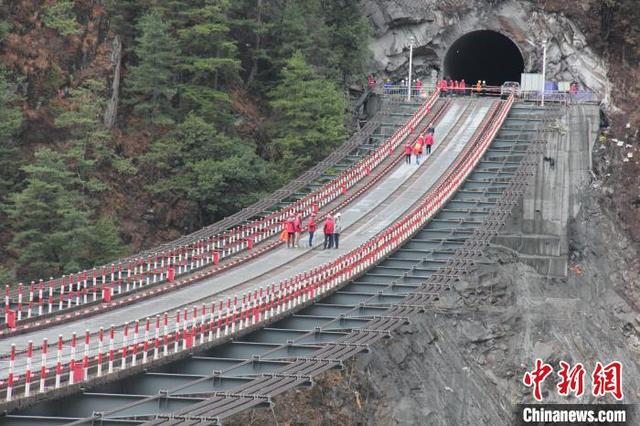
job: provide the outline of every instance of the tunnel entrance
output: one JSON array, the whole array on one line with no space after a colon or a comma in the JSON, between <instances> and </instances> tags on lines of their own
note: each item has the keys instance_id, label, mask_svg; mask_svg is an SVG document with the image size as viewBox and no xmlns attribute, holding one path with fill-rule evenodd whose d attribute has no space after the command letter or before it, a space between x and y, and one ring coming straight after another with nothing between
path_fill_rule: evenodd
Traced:
<instances>
[{"instance_id":1,"label":"tunnel entrance","mask_svg":"<svg viewBox=\"0 0 640 426\"><path fill-rule=\"evenodd\" d=\"M519 49L511 39L498 32L487 30L480 30L468 33L456 40L447 51L444 62L444 77L449 77L454 80L464 79L467 84L471 84L479 80L486 80L488 85L501 85L506 81L513 81L520 82L521 74L524 70L524 60Z\"/></svg>"}]
</instances>

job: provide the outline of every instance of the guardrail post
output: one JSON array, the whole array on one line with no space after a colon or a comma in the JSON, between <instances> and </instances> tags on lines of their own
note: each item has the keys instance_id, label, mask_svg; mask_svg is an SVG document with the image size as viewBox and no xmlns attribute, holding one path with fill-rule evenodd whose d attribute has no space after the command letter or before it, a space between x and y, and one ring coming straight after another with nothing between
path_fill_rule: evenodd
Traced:
<instances>
[{"instance_id":1,"label":"guardrail post","mask_svg":"<svg viewBox=\"0 0 640 426\"><path fill-rule=\"evenodd\" d=\"M163 356L167 357L168 353L168 313L164 313L163 318Z\"/></svg>"},{"instance_id":2,"label":"guardrail post","mask_svg":"<svg viewBox=\"0 0 640 426\"><path fill-rule=\"evenodd\" d=\"M30 396L31 378L31 369L33 350L33 343L30 339L28 342L26 357L25 378L25 385L24 396L26 397Z\"/></svg>"},{"instance_id":3,"label":"guardrail post","mask_svg":"<svg viewBox=\"0 0 640 426\"><path fill-rule=\"evenodd\" d=\"M48 339L45 337L43 340L41 352L41 357L40 380L40 387L39 392L41 393L45 392L46 379L47 371L46 364L47 366L48 343Z\"/></svg>"},{"instance_id":4,"label":"guardrail post","mask_svg":"<svg viewBox=\"0 0 640 426\"><path fill-rule=\"evenodd\" d=\"M7 384L6 401L11 401L12 399L13 386L14 382L13 372L15 361L15 357L16 349L15 344L11 344L11 348L9 366L8 380Z\"/></svg>"},{"instance_id":5,"label":"guardrail post","mask_svg":"<svg viewBox=\"0 0 640 426\"><path fill-rule=\"evenodd\" d=\"M89 358L90 337L90 333L88 329L85 332L85 338L83 362L83 379L84 381L88 380Z\"/></svg>"},{"instance_id":6,"label":"guardrail post","mask_svg":"<svg viewBox=\"0 0 640 426\"><path fill-rule=\"evenodd\" d=\"M158 359L159 343L159 338L160 320L160 316L156 315L155 321L154 334L154 347L153 360Z\"/></svg>"},{"instance_id":7,"label":"guardrail post","mask_svg":"<svg viewBox=\"0 0 640 426\"><path fill-rule=\"evenodd\" d=\"M128 322L125 322L123 332L122 349L121 354L122 352L121 359L121 370L124 370L126 367L126 363L128 344Z\"/></svg>"},{"instance_id":8,"label":"guardrail post","mask_svg":"<svg viewBox=\"0 0 640 426\"><path fill-rule=\"evenodd\" d=\"M69 377L68 382L70 385L74 385L75 360L76 347L77 341L76 332L73 332L72 335L70 352L69 373Z\"/></svg>"},{"instance_id":9,"label":"guardrail post","mask_svg":"<svg viewBox=\"0 0 640 426\"><path fill-rule=\"evenodd\" d=\"M97 272L96 268L93 268L92 273L92 282L93 298L94 303L97 299Z\"/></svg>"},{"instance_id":10,"label":"guardrail post","mask_svg":"<svg viewBox=\"0 0 640 426\"><path fill-rule=\"evenodd\" d=\"M96 376L101 378L102 374L103 354L103 349L104 331L103 327L99 327L98 342L97 366Z\"/></svg>"},{"instance_id":11,"label":"guardrail post","mask_svg":"<svg viewBox=\"0 0 640 426\"><path fill-rule=\"evenodd\" d=\"M139 340L139 320L135 320L134 328L134 332L132 346L132 356L131 367L135 367L137 363L137 347Z\"/></svg>"},{"instance_id":12,"label":"guardrail post","mask_svg":"<svg viewBox=\"0 0 640 426\"><path fill-rule=\"evenodd\" d=\"M179 343L180 323L180 317L181 313L180 310L177 310L176 313L175 333L174 344L174 348L173 353L177 353L179 349Z\"/></svg>"},{"instance_id":13,"label":"guardrail post","mask_svg":"<svg viewBox=\"0 0 640 426\"><path fill-rule=\"evenodd\" d=\"M62 364L61 364L63 345L63 339L62 335L59 335L58 340L57 352L56 363L55 388L59 388L61 384Z\"/></svg>"}]
</instances>

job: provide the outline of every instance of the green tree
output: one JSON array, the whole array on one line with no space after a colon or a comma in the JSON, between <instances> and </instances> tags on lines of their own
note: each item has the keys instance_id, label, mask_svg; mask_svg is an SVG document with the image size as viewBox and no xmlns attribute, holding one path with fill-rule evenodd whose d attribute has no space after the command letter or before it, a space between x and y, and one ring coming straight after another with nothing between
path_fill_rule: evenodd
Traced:
<instances>
[{"instance_id":1,"label":"green tree","mask_svg":"<svg viewBox=\"0 0 640 426\"><path fill-rule=\"evenodd\" d=\"M92 229L89 219L90 213L82 196L77 190L77 178L67 170L61 155L45 147L36 152L33 163L22 168L27 177L24 190L11 196L7 212L13 229L15 233L10 246L17 254L16 267L16 276L29 280L76 271L89 266L88 250L93 240Z\"/></svg>"},{"instance_id":2,"label":"green tree","mask_svg":"<svg viewBox=\"0 0 640 426\"><path fill-rule=\"evenodd\" d=\"M363 12L363 6L362 1L342 0L323 0L323 8L327 25L329 29L329 42L333 54L331 58L331 65L339 74L343 84L347 84L351 78L360 78L370 57L368 46L372 31L371 26Z\"/></svg>"},{"instance_id":3,"label":"green tree","mask_svg":"<svg viewBox=\"0 0 640 426\"><path fill-rule=\"evenodd\" d=\"M280 161L281 168L289 178L294 176L328 154L332 148L341 144L345 138L344 114L346 105L343 95L335 83L330 80L320 78L306 62L301 52L296 52L287 62L282 71L282 79L270 93L272 107L275 111L277 119L274 129L273 150L272 156Z\"/></svg>"},{"instance_id":4,"label":"green tree","mask_svg":"<svg viewBox=\"0 0 640 426\"><path fill-rule=\"evenodd\" d=\"M177 31L182 54L179 60L181 101L183 109L190 111L196 111L199 115L215 121L225 118L221 113L228 109L230 99L227 92L223 89L228 88L228 83L237 80L240 63L237 57L237 48L234 40L230 37L226 14L230 3L225 0L204 0L191 2L178 12Z\"/></svg>"},{"instance_id":5,"label":"green tree","mask_svg":"<svg viewBox=\"0 0 640 426\"><path fill-rule=\"evenodd\" d=\"M122 157L115 152L110 145L112 137L110 133L103 123L102 118L106 101L103 97L104 89L104 84L94 80L88 80L79 87L70 91L69 100L73 107L62 112L56 119L55 123L57 127L67 129L70 135L64 150L66 163L75 173L80 180L85 193L96 193L106 190L108 185L99 178L97 172L106 167L113 167L120 173L135 174L136 170L128 159Z\"/></svg>"},{"instance_id":6,"label":"green tree","mask_svg":"<svg viewBox=\"0 0 640 426\"><path fill-rule=\"evenodd\" d=\"M322 76L334 79L342 84L361 73L368 54L368 45L371 29L368 19L362 14L363 6L361 1L341 0L301 0L297 1L281 0L236 0L229 13L233 36L241 47L240 56L245 73L243 76L247 85L259 90L277 80L279 70L296 51L301 51L305 59Z\"/></svg>"},{"instance_id":7,"label":"green tree","mask_svg":"<svg viewBox=\"0 0 640 426\"><path fill-rule=\"evenodd\" d=\"M74 0L55 0L44 5L43 10L42 19L45 26L58 31L61 34L65 36L71 35L79 33L80 29L73 9L74 5Z\"/></svg>"},{"instance_id":8,"label":"green tree","mask_svg":"<svg viewBox=\"0 0 640 426\"><path fill-rule=\"evenodd\" d=\"M140 19L138 26L139 36L134 50L138 61L137 65L130 67L126 82L128 101L133 107L134 112L153 124L162 125L168 125L174 123L174 112L171 102L177 91L177 84L175 75L176 61L180 54L177 42L171 31L170 24L157 9L153 9Z\"/></svg>"},{"instance_id":9,"label":"green tree","mask_svg":"<svg viewBox=\"0 0 640 426\"><path fill-rule=\"evenodd\" d=\"M139 18L150 6L152 0L106 0L105 3L110 20L110 28L122 38L122 42L125 50L129 50L133 45L133 43L138 34L135 23L138 22Z\"/></svg>"},{"instance_id":10,"label":"green tree","mask_svg":"<svg viewBox=\"0 0 640 426\"><path fill-rule=\"evenodd\" d=\"M329 58L333 55L329 43L329 29L325 24L320 0L301 0L297 1L281 0L268 1L262 0L237 0L230 11L233 28L232 34L238 41L238 45L247 47L242 51L241 59L246 72L245 83L252 86L257 90L269 89L277 79L279 71L296 50L302 52L306 61L323 73L328 71Z\"/></svg>"},{"instance_id":11,"label":"green tree","mask_svg":"<svg viewBox=\"0 0 640 426\"><path fill-rule=\"evenodd\" d=\"M148 189L164 200L187 199L198 213L198 225L202 226L232 213L256 200L263 189L268 189L271 178L270 171L266 163L255 154L255 145L248 141L228 137L216 130L214 125L191 113L170 135L154 142L144 160L146 164L152 164L156 174L150 178L154 182Z\"/></svg>"},{"instance_id":12,"label":"green tree","mask_svg":"<svg viewBox=\"0 0 640 426\"><path fill-rule=\"evenodd\" d=\"M18 100L14 87L10 84L4 71L0 68L0 203L4 197L15 185L19 174L20 160L15 137L18 133L22 125L23 117L20 109L15 106Z\"/></svg>"},{"instance_id":13,"label":"green tree","mask_svg":"<svg viewBox=\"0 0 640 426\"><path fill-rule=\"evenodd\" d=\"M88 242L86 255L89 260L90 265L100 265L107 264L125 253L125 248L119 235L119 228L117 224L112 218L106 217L100 217L91 227L91 233Z\"/></svg>"},{"instance_id":14,"label":"green tree","mask_svg":"<svg viewBox=\"0 0 640 426\"><path fill-rule=\"evenodd\" d=\"M97 93L102 89L102 85L96 81L89 81L80 87L70 91L69 100L75 106L63 112L56 118L55 123L57 127L67 129L70 135L64 154L66 163L79 179L85 191L94 192L99 192L106 189L106 185L94 176L97 159L102 159L107 156L106 142L109 138L109 134L100 121L105 102Z\"/></svg>"}]
</instances>

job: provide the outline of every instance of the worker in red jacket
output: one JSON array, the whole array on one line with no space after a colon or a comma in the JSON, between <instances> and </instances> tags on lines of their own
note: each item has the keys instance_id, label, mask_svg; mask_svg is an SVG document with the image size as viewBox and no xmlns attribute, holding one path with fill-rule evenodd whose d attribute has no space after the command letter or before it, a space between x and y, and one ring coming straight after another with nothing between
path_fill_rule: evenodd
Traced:
<instances>
[{"instance_id":1,"label":"worker in red jacket","mask_svg":"<svg viewBox=\"0 0 640 426\"><path fill-rule=\"evenodd\" d=\"M316 230L317 226L315 222L315 214L312 214L309 219L308 223L309 243L309 247L313 247L313 242L314 234Z\"/></svg>"},{"instance_id":2,"label":"worker in red jacket","mask_svg":"<svg viewBox=\"0 0 640 426\"><path fill-rule=\"evenodd\" d=\"M404 148L405 162L406 164L410 164L411 163L411 159L412 147L410 143L409 142L405 144Z\"/></svg>"},{"instance_id":3,"label":"worker in red jacket","mask_svg":"<svg viewBox=\"0 0 640 426\"><path fill-rule=\"evenodd\" d=\"M333 245L334 221L332 215L327 215L324 225L324 229L323 229L325 237L323 249L332 249Z\"/></svg>"},{"instance_id":4,"label":"worker in red jacket","mask_svg":"<svg viewBox=\"0 0 640 426\"><path fill-rule=\"evenodd\" d=\"M433 134L429 133L426 134L425 139L426 153L429 154L431 153L431 146L432 146L434 141Z\"/></svg>"},{"instance_id":5,"label":"worker in red jacket","mask_svg":"<svg viewBox=\"0 0 640 426\"><path fill-rule=\"evenodd\" d=\"M442 79L439 84L440 92L441 97L446 97L448 92L447 91L447 81L444 79Z\"/></svg>"},{"instance_id":6,"label":"worker in red jacket","mask_svg":"<svg viewBox=\"0 0 640 426\"><path fill-rule=\"evenodd\" d=\"M295 244L295 230L294 219L293 217L289 217L286 222L285 224L285 228L287 233L287 247L289 248L293 248Z\"/></svg>"}]
</instances>

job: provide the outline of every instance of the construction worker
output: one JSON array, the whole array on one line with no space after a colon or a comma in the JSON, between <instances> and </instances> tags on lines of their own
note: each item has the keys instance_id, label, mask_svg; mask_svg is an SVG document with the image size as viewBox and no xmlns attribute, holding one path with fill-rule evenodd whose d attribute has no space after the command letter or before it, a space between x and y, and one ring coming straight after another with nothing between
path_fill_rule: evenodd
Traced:
<instances>
[{"instance_id":1,"label":"construction worker","mask_svg":"<svg viewBox=\"0 0 640 426\"><path fill-rule=\"evenodd\" d=\"M441 97L446 97L447 95L447 83L445 79L444 78L440 81L439 85Z\"/></svg>"},{"instance_id":2,"label":"construction worker","mask_svg":"<svg viewBox=\"0 0 640 426\"><path fill-rule=\"evenodd\" d=\"M285 224L285 228L287 233L287 247L292 249L295 245L295 234L294 217L289 217L286 222Z\"/></svg>"},{"instance_id":3,"label":"construction worker","mask_svg":"<svg viewBox=\"0 0 640 426\"><path fill-rule=\"evenodd\" d=\"M316 215L312 214L309 219L308 223L309 243L309 247L313 247L313 242L314 234L316 230L317 226L315 222L315 219Z\"/></svg>"},{"instance_id":4,"label":"construction worker","mask_svg":"<svg viewBox=\"0 0 640 426\"><path fill-rule=\"evenodd\" d=\"M481 91L482 83L482 81L480 80L478 80L475 87L475 91L477 96L479 96Z\"/></svg>"},{"instance_id":5,"label":"construction worker","mask_svg":"<svg viewBox=\"0 0 640 426\"><path fill-rule=\"evenodd\" d=\"M433 133L429 132L428 132L425 137L424 140L426 152L426 154L430 154L431 152L431 146L433 145L434 139L433 137Z\"/></svg>"},{"instance_id":6,"label":"construction worker","mask_svg":"<svg viewBox=\"0 0 640 426\"><path fill-rule=\"evenodd\" d=\"M328 249L326 248L332 249L333 245L334 221L332 215L327 215L324 225L323 229L325 237L323 249Z\"/></svg>"},{"instance_id":7,"label":"construction worker","mask_svg":"<svg viewBox=\"0 0 640 426\"><path fill-rule=\"evenodd\" d=\"M336 213L334 217L333 242L335 250L339 248L339 239L341 231L342 226L341 219L341 213Z\"/></svg>"},{"instance_id":8,"label":"construction worker","mask_svg":"<svg viewBox=\"0 0 640 426\"><path fill-rule=\"evenodd\" d=\"M416 156L416 164L418 165L420 164L420 160L423 150L424 141L422 137L419 137L417 142L415 143L413 147L415 156Z\"/></svg>"},{"instance_id":9,"label":"construction worker","mask_svg":"<svg viewBox=\"0 0 640 426\"><path fill-rule=\"evenodd\" d=\"M406 164L410 164L411 163L411 159L412 147L410 143L408 141L405 145L404 149L405 161Z\"/></svg>"}]
</instances>

